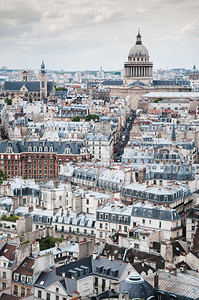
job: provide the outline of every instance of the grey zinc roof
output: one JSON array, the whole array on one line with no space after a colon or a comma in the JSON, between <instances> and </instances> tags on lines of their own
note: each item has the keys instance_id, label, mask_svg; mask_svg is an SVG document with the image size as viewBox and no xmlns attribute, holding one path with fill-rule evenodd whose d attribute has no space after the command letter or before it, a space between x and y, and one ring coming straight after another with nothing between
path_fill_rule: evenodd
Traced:
<instances>
[{"instance_id":1,"label":"grey zinc roof","mask_svg":"<svg viewBox=\"0 0 199 300\"><path fill-rule=\"evenodd\" d=\"M110 260L107 258L102 257L98 257L94 260L93 261L93 273L97 275L101 275L100 274L104 277L113 278L111 279L119 280L127 266L127 263L122 261ZM107 274L103 271L105 270L109 270L111 271Z\"/></svg>"},{"instance_id":2,"label":"grey zinc roof","mask_svg":"<svg viewBox=\"0 0 199 300\"><path fill-rule=\"evenodd\" d=\"M153 219L164 220L169 221L180 220L180 216L179 215L175 209L173 209L162 207L154 206L148 203L147 204L143 204L139 202L132 206L132 216L147 218Z\"/></svg>"},{"instance_id":3,"label":"grey zinc roof","mask_svg":"<svg viewBox=\"0 0 199 300\"><path fill-rule=\"evenodd\" d=\"M65 277L70 278L73 273L73 271L77 271L78 272L84 269L87 269L87 272L85 273L78 274L77 279L84 277L86 277L92 274L95 274L99 276L110 278L115 280L119 280L127 266L126 262L111 260L107 259L109 258L98 257L94 260L92 256L89 256L89 257L81 259L66 265L62 265L62 266L56 268L56 274L62 276L63 272L65 275Z\"/></svg>"},{"instance_id":4,"label":"grey zinc roof","mask_svg":"<svg viewBox=\"0 0 199 300\"><path fill-rule=\"evenodd\" d=\"M101 85L108 86L112 86L110 85L115 86L117 85L120 86L123 84L123 80L106 80L102 82Z\"/></svg>"},{"instance_id":5,"label":"grey zinc roof","mask_svg":"<svg viewBox=\"0 0 199 300\"><path fill-rule=\"evenodd\" d=\"M40 92L40 81L26 81L28 82L22 81L6 81L3 86L2 89L2 91L19 91L22 87L23 85L27 88L29 92ZM53 86L53 82L49 82L48 80L47 85L47 91L50 92L52 91Z\"/></svg>"},{"instance_id":6,"label":"grey zinc roof","mask_svg":"<svg viewBox=\"0 0 199 300\"><path fill-rule=\"evenodd\" d=\"M58 275L56 275L56 269L51 270L53 271L47 272L41 272L40 276L39 276L34 285L36 287L44 289L48 287L56 282L59 282L63 287L68 295L72 295L72 292L77 290L77 281L69 278L65 278L61 277Z\"/></svg>"}]
</instances>

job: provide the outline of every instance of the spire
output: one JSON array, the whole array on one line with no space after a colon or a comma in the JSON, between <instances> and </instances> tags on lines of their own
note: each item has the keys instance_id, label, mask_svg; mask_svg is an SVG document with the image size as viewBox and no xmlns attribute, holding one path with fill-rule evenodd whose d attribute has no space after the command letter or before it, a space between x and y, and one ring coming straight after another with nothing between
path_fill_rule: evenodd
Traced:
<instances>
[{"instance_id":1,"label":"spire","mask_svg":"<svg viewBox=\"0 0 199 300\"><path fill-rule=\"evenodd\" d=\"M175 124L173 121L173 125L171 139L172 141L176 141L176 135L175 128Z\"/></svg>"},{"instance_id":2,"label":"spire","mask_svg":"<svg viewBox=\"0 0 199 300\"><path fill-rule=\"evenodd\" d=\"M45 65L43 60L42 59L41 69L41 73L45 73Z\"/></svg>"},{"instance_id":3,"label":"spire","mask_svg":"<svg viewBox=\"0 0 199 300\"><path fill-rule=\"evenodd\" d=\"M136 43L137 45L142 44L141 36L139 27L138 30L138 31Z\"/></svg>"}]
</instances>

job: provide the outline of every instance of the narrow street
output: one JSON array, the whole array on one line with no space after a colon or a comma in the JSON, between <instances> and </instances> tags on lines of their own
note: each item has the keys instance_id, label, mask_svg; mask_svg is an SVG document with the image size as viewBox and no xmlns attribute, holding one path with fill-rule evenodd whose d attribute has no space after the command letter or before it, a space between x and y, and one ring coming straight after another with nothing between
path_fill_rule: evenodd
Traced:
<instances>
[{"instance_id":1,"label":"narrow street","mask_svg":"<svg viewBox=\"0 0 199 300\"><path fill-rule=\"evenodd\" d=\"M131 130L135 119L136 117L136 113L133 109L131 113L131 114L128 119L127 118L126 124L122 129L120 133L120 136L117 144L114 150L114 162L121 162L122 155L124 151L124 149L128 142L129 141L130 133Z\"/></svg>"}]
</instances>

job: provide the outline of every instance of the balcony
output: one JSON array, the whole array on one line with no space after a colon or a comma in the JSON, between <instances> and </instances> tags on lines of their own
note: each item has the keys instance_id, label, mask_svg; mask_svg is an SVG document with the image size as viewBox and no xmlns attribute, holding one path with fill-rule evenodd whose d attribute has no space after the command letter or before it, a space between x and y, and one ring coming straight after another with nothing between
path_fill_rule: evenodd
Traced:
<instances>
[{"instance_id":1,"label":"balcony","mask_svg":"<svg viewBox=\"0 0 199 300\"><path fill-rule=\"evenodd\" d=\"M171 228L171 231L174 231L182 229L182 227L180 226L175 227Z\"/></svg>"}]
</instances>

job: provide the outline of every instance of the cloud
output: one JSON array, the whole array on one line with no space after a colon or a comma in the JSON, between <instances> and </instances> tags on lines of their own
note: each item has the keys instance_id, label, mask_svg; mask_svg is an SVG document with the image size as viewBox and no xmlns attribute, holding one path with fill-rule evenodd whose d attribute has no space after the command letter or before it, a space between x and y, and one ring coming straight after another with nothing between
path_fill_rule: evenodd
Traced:
<instances>
[{"instance_id":1,"label":"cloud","mask_svg":"<svg viewBox=\"0 0 199 300\"><path fill-rule=\"evenodd\" d=\"M143 42L154 58L154 64L160 66L164 64L171 65L179 64L180 58L182 65L187 63L185 56L178 56L179 48L183 46L184 50L194 51L199 45L199 28L198 15L199 5L198 1L192 2L188 0L142 0L138 1L132 0L103 0L99 1L87 0L8 0L1 0L0 5L0 36L2 46L0 50L0 64L21 67L28 67L28 64L32 66L32 61L38 60L38 65L41 57L49 59L49 67L56 68L70 67L70 69L95 68L102 64L106 68L116 69L121 68L130 48L135 43L135 36L139 27L143 36ZM173 57L166 55L169 51L173 52ZM13 59L14 51L17 58ZM197 61L197 56L192 58ZM190 49L190 40L192 44Z\"/></svg>"}]
</instances>

